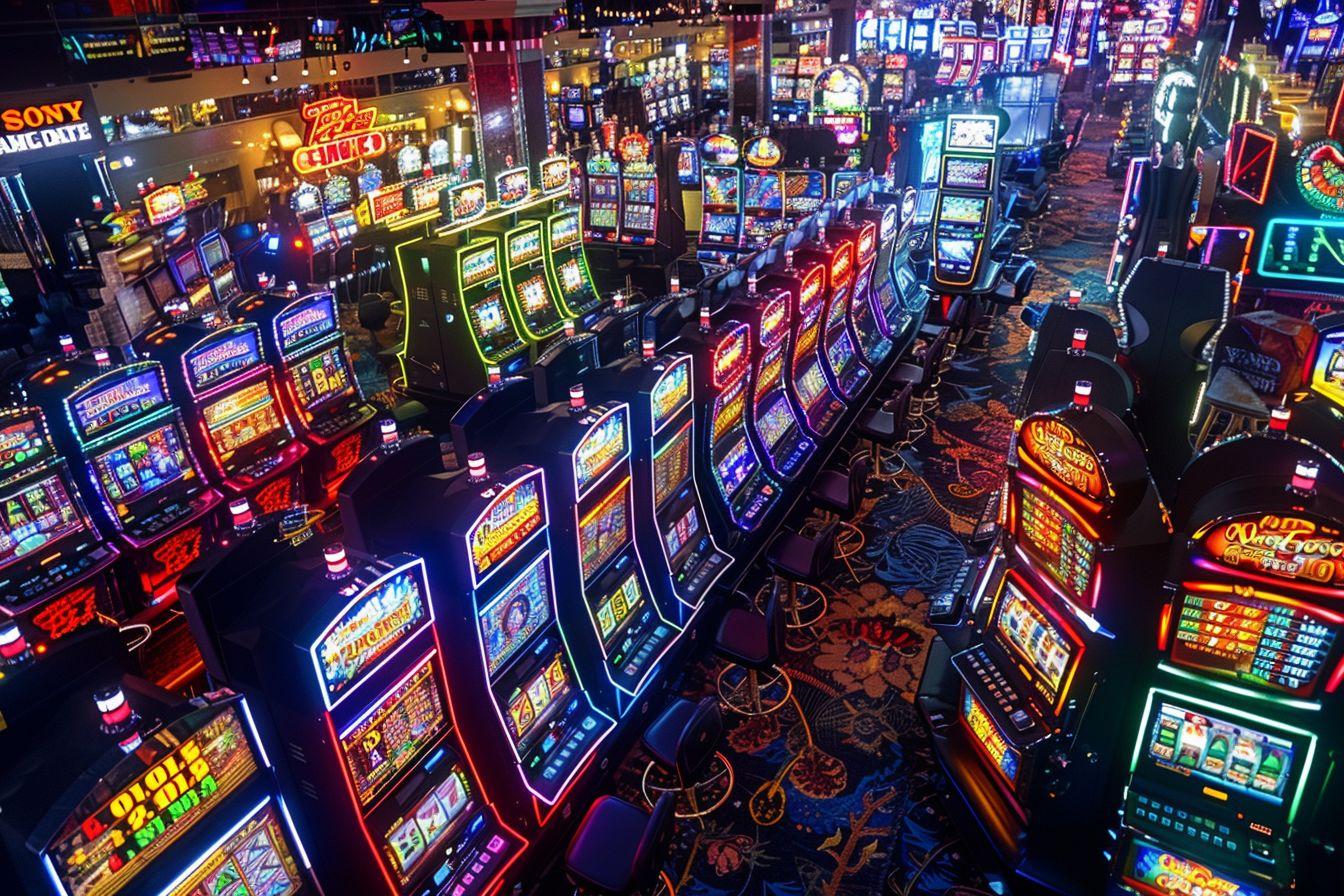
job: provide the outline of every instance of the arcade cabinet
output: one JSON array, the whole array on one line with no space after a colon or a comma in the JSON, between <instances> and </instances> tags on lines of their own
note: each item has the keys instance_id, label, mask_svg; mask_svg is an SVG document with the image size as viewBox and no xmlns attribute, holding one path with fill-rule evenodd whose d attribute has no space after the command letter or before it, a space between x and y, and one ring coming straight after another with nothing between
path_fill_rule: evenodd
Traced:
<instances>
[{"instance_id":1,"label":"arcade cabinet","mask_svg":"<svg viewBox=\"0 0 1344 896\"><path fill-rule=\"evenodd\" d=\"M579 209L571 208L554 213L545 219L545 229L547 272L552 289L567 313L566 317L584 326L590 325L602 301L596 290L584 249Z\"/></svg>"},{"instance_id":2,"label":"arcade cabinet","mask_svg":"<svg viewBox=\"0 0 1344 896\"><path fill-rule=\"evenodd\" d=\"M849 335L860 362L874 372L884 367L892 352L893 344L889 335L890 327L878 298L879 284L891 285L890 267L885 270L878 269L878 225L871 221L864 223L849 223L857 217L851 208L843 222L827 226L828 236L849 242L855 247L855 274L847 311Z\"/></svg>"},{"instance_id":3,"label":"arcade cabinet","mask_svg":"<svg viewBox=\"0 0 1344 896\"><path fill-rule=\"evenodd\" d=\"M851 333L850 322L851 295L857 267L854 242L840 237L829 238L823 218L812 241L803 243L794 252L794 257L803 266L820 265L824 273L818 352L824 374L832 390L842 399L851 400L857 397L868 381L870 371L858 358L855 339Z\"/></svg>"},{"instance_id":4,"label":"arcade cabinet","mask_svg":"<svg viewBox=\"0 0 1344 896\"><path fill-rule=\"evenodd\" d=\"M717 133L702 138L700 146L702 156L701 175L702 199L702 215L697 256L702 260L725 264L735 257L742 245L743 233L743 171L739 165L740 151L736 140L727 134Z\"/></svg>"},{"instance_id":5,"label":"arcade cabinet","mask_svg":"<svg viewBox=\"0 0 1344 896\"><path fill-rule=\"evenodd\" d=\"M326 507L333 503L341 482L363 455L366 429L378 412L364 397L348 352L334 294L321 291L301 297L264 292L232 303L227 310L234 322L257 324L283 389L286 408L310 451L305 459L306 477L303 494L312 502Z\"/></svg>"},{"instance_id":6,"label":"arcade cabinet","mask_svg":"<svg viewBox=\"0 0 1344 896\"><path fill-rule=\"evenodd\" d=\"M933 217L933 266L931 286L936 290L970 293L985 292L994 288L1002 267L993 257L1001 236L998 220L999 160L998 156L999 120L997 115L950 114L947 118L946 133L936 208Z\"/></svg>"},{"instance_id":7,"label":"arcade cabinet","mask_svg":"<svg viewBox=\"0 0 1344 896\"><path fill-rule=\"evenodd\" d=\"M228 244L221 232L216 230L202 236L197 243L197 249L216 305L222 307L243 295L243 289L240 280L240 274L231 256Z\"/></svg>"},{"instance_id":8,"label":"arcade cabinet","mask_svg":"<svg viewBox=\"0 0 1344 896\"><path fill-rule=\"evenodd\" d=\"M746 141L743 153L746 164L743 170L743 242L746 247L756 249L764 248L774 236L787 228L784 205L785 189L785 172L779 167L784 160L784 148L778 141L767 135L761 135Z\"/></svg>"},{"instance_id":9,"label":"arcade cabinet","mask_svg":"<svg viewBox=\"0 0 1344 896\"><path fill-rule=\"evenodd\" d=\"M653 160L653 148L646 136L634 131L617 142L617 153L620 163L621 190L619 242L624 246L651 247L659 242L660 224L667 225L660 221L660 187L657 168Z\"/></svg>"}]
</instances>

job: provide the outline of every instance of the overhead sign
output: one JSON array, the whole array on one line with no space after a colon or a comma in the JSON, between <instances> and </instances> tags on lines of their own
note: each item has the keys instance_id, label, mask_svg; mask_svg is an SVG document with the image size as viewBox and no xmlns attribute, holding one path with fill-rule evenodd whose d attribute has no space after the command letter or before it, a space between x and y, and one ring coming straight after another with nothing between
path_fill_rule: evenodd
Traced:
<instances>
[{"instance_id":1,"label":"overhead sign","mask_svg":"<svg viewBox=\"0 0 1344 896\"><path fill-rule=\"evenodd\" d=\"M68 87L11 94L0 95L0 164L7 162L26 163L98 151L105 147L106 141L93 105L91 94L86 86L74 85Z\"/></svg>"},{"instance_id":2,"label":"overhead sign","mask_svg":"<svg viewBox=\"0 0 1344 896\"><path fill-rule=\"evenodd\" d=\"M302 105L301 116L307 123L304 144L294 151L291 164L299 175L309 175L339 166L358 163L383 154L388 148L386 135L373 127L378 112L374 106L362 107L357 99L337 96Z\"/></svg>"}]
</instances>

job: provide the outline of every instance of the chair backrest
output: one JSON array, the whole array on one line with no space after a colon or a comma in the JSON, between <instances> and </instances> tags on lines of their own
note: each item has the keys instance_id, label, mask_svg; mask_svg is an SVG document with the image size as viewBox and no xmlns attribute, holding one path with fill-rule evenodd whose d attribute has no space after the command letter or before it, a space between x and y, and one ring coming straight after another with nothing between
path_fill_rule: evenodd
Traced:
<instances>
[{"instance_id":1,"label":"chair backrest","mask_svg":"<svg viewBox=\"0 0 1344 896\"><path fill-rule=\"evenodd\" d=\"M893 405L892 410L898 426L904 424L908 416L914 388L913 384L907 383L889 404Z\"/></svg>"},{"instance_id":2,"label":"chair backrest","mask_svg":"<svg viewBox=\"0 0 1344 896\"><path fill-rule=\"evenodd\" d=\"M946 346L948 338L948 330L943 330L929 344L923 361L921 385L927 385L932 381L934 373L939 369L943 357L946 352Z\"/></svg>"},{"instance_id":3,"label":"chair backrest","mask_svg":"<svg viewBox=\"0 0 1344 896\"><path fill-rule=\"evenodd\" d=\"M767 640L768 662L775 663L784 654L787 622L784 611L784 590L786 586L780 577L774 577L771 592L764 611L767 630Z\"/></svg>"},{"instance_id":4,"label":"chair backrest","mask_svg":"<svg viewBox=\"0 0 1344 896\"><path fill-rule=\"evenodd\" d=\"M809 580L815 582L819 580L825 568L835 556L835 545L840 521L833 521L820 529L817 535L813 540L817 547L812 556L812 567L808 572Z\"/></svg>"},{"instance_id":5,"label":"chair backrest","mask_svg":"<svg viewBox=\"0 0 1344 896\"><path fill-rule=\"evenodd\" d=\"M692 783L695 776L714 755L722 739L724 726L721 707L716 696L710 695L701 699L681 732L677 761L677 770L683 785Z\"/></svg>"},{"instance_id":6,"label":"chair backrest","mask_svg":"<svg viewBox=\"0 0 1344 896\"><path fill-rule=\"evenodd\" d=\"M860 510L872 467L871 456L865 452L857 452L851 459L848 472L850 513L855 514Z\"/></svg>"},{"instance_id":7,"label":"chair backrest","mask_svg":"<svg viewBox=\"0 0 1344 896\"><path fill-rule=\"evenodd\" d=\"M656 881L663 860L669 848L675 820L676 794L667 790L659 798L653 807L644 831L637 845L631 866L635 869L638 889L649 887Z\"/></svg>"}]
</instances>

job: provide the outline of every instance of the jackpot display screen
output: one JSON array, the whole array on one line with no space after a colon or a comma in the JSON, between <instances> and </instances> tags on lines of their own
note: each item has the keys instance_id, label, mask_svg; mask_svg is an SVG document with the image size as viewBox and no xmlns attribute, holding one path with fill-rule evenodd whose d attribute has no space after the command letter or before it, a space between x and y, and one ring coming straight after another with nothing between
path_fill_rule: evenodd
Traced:
<instances>
[{"instance_id":1,"label":"jackpot display screen","mask_svg":"<svg viewBox=\"0 0 1344 896\"><path fill-rule=\"evenodd\" d=\"M1304 607L1293 603L1231 593L1195 593L1183 592L1177 603L1171 657L1174 662L1217 676L1294 695L1307 695L1313 691L1336 638L1336 626Z\"/></svg>"},{"instance_id":2,"label":"jackpot display screen","mask_svg":"<svg viewBox=\"0 0 1344 896\"><path fill-rule=\"evenodd\" d=\"M291 896L302 888L302 877L274 805L269 800L259 806L230 832L224 841L204 856L171 888L163 892L162 896L250 896L255 893L270 896Z\"/></svg>"},{"instance_id":3,"label":"jackpot display screen","mask_svg":"<svg viewBox=\"0 0 1344 896\"><path fill-rule=\"evenodd\" d=\"M92 462L95 473L110 502L117 508L119 515L125 515L127 505L137 502L184 477L191 467L181 441L179 430L174 423L168 423L132 438L94 456Z\"/></svg>"},{"instance_id":4,"label":"jackpot display screen","mask_svg":"<svg viewBox=\"0 0 1344 896\"><path fill-rule=\"evenodd\" d=\"M462 766L454 762L453 770L446 777L404 813L384 836L385 851L403 886L411 884L423 866L424 861L434 854L431 850L451 832L472 804L471 780Z\"/></svg>"},{"instance_id":5,"label":"jackpot display screen","mask_svg":"<svg viewBox=\"0 0 1344 896\"><path fill-rule=\"evenodd\" d=\"M478 621L489 675L493 676L552 618L550 580L549 555L543 554L478 611Z\"/></svg>"},{"instance_id":6,"label":"jackpot display screen","mask_svg":"<svg viewBox=\"0 0 1344 896\"><path fill-rule=\"evenodd\" d=\"M1097 549L1095 544L1057 503L1029 488L1021 490L1017 531L1018 541L1030 558L1076 602L1086 605L1093 576Z\"/></svg>"},{"instance_id":7,"label":"jackpot display screen","mask_svg":"<svg viewBox=\"0 0 1344 896\"><path fill-rule=\"evenodd\" d=\"M611 469L626 455L628 438L627 429L627 406L621 405L608 412L594 424L575 449L573 459L577 491L582 493Z\"/></svg>"},{"instance_id":8,"label":"jackpot display screen","mask_svg":"<svg viewBox=\"0 0 1344 896\"><path fill-rule=\"evenodd\" d=\"M34 552L84 528L84 521L68 493L64 479L54 474L23 483L20 487L0 494L0 505L4 515L0 522L0 570L29 556Z\"/></svg>"},{"instance_id":9,"label":"jackpot display screen","mask_svg":"<svg viewBox=\"0 0 1344 896\"><path fill-rule=\"evenodd\" d=\"M516 743L526 740L540 722L549 716L555 707L561 706L570 689L570 682L561 653L557 652L549 664L524 684L509 698L508 705L510 723L510 732Z\"/></svg>"},{"instance_id":10,"label":"jackpot display screen","mask_svg":"<svg viewBox=\"0 0 1344 896\"><path fill-rule=\"evenodd\" d=\"M351 722L338 736L341 750L354 791L362 806L368 806L421 755L447 726L446 702L439 679L437 654L431 653Z\"/></svg>"},{"instance_id":11,"label":"jackpot display screen","mask_svg":"<svg viewBox=\"0 0 1344 896\"><path fill-rule=\"evenodd\" d=\"M1283 802L1289 781L1295 772L1296 746L1292 741L1231 719L1222 713L1211 713L1172 701L1155 700L1145 730L1142 754L1157 768L1201 784L1204 794L1223 804L1232 792L1277 806Z\"/></svg>"},{"instance_id":12,"label":"jackpot display screen","mask_svg":"<svg viewBox=\"0 0 1344 896\"><path fill-rule=\"evenodd\" d=\"M293 364L288 371L296 394L303 408L311 411L318 409L335 400L353 395L354 391L342 346L335 343L321 352Z\"/></svg>"},{"instance_id":13,"label":"jackpot display screen","mask_svg":"<svg viewBox=\"0 0 1344 896\"><path fill-rule=\"evenodd\" d=\"M581 561L582 578L587 582L630 541L630 524L628 511L630 480L626 479L620 483L580 520L578 533Z\"/></svg>"},{"instance_id":14,"label":"jackpot display screen","mask_svg":"<svg viewBox=\"0 0 1344 896\"><path fill-rule=\"evenodd\" d=\"M269 380L260 379L228 394L218 400L202 407L201 415L212 442L227 472L232 472L235 465L230 462L239 451L269 436L279 433L284 427Z\"/></svg>"},{"instance_id":15,"label":"jackpot display screen","mask_svg":"<svg viewBox=\"0 0 1344 896\"><path fill-rule=\"evenodd\" d=\"M691 457L691 436L692 424L689 422L680 430L655 454L653 478L655 507L660 507L673 493L689 474Z\"/></svg>"},{"instance_id":16,"label":"jackpot display screen","mask_svg":"<svg viewBox=\"0 0 1344 896\"><path fill-rule=\"evenodd\" d=\"M1032 682L1042 694L1053 701L1060 693L1081 651L1081 644L1032 600L1030 596L1011 580L1006 580L1002 594L992 616L990 626L996 640L1016 658L1024 662L1032 674Z\"/></svg>"},{"instance_id":17,"label":"jackpot display screen","mask_svg":"<svg viewBox=\"0 0 1344 896\"><path fill-rule=\"evenodd\" d=\"M208 389L214 384L238 372L262 363L259 333L255 327L248 327L237 331L224 339L212 339L206 344L188 351L184 359L193 392L198 393Z\"/></svg>"},{"instance_id":18,"label":"jackpot display screen","mask_svg":"<svg viewBox=\"0 0 1344 896\"><path fill-rule=\"evenodd\" d=\"M644 593L637 573L633 571L624 578L616 589L602 599L597 606L595 616L597 620L600 634L604 645L610 647L627 622L634 617L644 601Z\"/></svg>"},{"instance_id":19,"label":"jackpot display screen","mask_svg":"<svg viewBox=\"0 0 1344 896\"><path fill-rule=\"evenodd\" d=\"M995 147L998 125L997 119L987 116L968 116L952 114L947 117L946 147L951 150L992 151Z\"/></svg>"},{"instance_id":20,"label":"jackpot display screen","mask_svg":"<svg viewBox=\"0 0 1344 896\"><path fill-rule=\"evenodd\" d=\"M541 497L541 471L533 471L504 488L493 500L489 507L475 523L467 536L473 577L477 581L491 571L545 524L545 515Z\"/></svg>"},{"instance_id":21,"label":"jackpot display screen","mask_svg":"<svg viewBox=\"0 0 1344 896\"><path fill-rule=\"evenodd\" d=\"M107 772L80 802L44 853L61 885L70 896L110 896L124 888L159 855L188 832L259 769L235 703L196 710L145 739L143 745Z\"/></svg>"},{"instance_id":22,"label":"jackpot display screen","mask_svg":"<svg viewBox=\"0 0 1344 896\"><path fill-rule=\"evenodd\" d=\"M86 441L93 439L127 420L135 418L167 403L159 369L156 365L132 376L109 383L88 394L78 394L69 401L81 437Z\"/></svg>"}]
</instances>

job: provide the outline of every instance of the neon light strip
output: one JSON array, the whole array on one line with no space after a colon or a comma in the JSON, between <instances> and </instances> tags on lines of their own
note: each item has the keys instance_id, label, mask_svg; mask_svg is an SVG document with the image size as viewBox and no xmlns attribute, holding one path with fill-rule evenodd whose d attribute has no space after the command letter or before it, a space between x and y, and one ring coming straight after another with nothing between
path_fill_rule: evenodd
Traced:
<instances>
[{"instance_id":1,"label":"neon light strip","mask_svg":"<svg viewBox=\"0 0 1344 896\"><path fill-rule=\"evenodd\" d=\"M1319 711L1321 707L1320 703L1262 693L1227 682L1211 679L1175 666L1165 661L1159 661L1158 669L1178 677L1245 698L1269 702L1278 705L1306 711Z\"/></svg>"},{"instance_id":2,"label":"neon light strip","mask_svg":"<svg viewBox=\"0 0 1344 896\"><path fill-rule=\"evenodd\" d=\"M1193 566L1210 571L1249 579L1256 582L1281 586L1285 584L1284 580L1237 568L1228 567L1206 558L1198 557L1191 562ZM1340 589L1314 585L1296 581L1291 584L1294 589L1299 590L1312 594L1338 600L1341 596ZM1202 531L1194 536L1195 540L1201 540Z\"/></svg>"}]
</instances>

